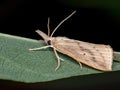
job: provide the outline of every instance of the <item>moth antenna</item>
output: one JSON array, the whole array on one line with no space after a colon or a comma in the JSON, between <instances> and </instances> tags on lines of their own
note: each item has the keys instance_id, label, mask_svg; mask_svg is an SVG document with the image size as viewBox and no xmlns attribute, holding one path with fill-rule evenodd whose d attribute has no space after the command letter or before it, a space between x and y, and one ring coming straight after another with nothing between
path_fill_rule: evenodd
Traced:
<instances>
[{"instance_id":1,"label":"moth antenna","mask_svg":"<svg viewBox=\"0 0 120 90\"><path fill-rule=\"evenodd\" d=\"M48 31L48 37L50 37L50 18L48 17L47 27Z\"/></svg>"},{"instance_id":2,"label":"moth antenna","mask_svg":"<svg viewBox=\"0 0 120 90\"><path fill-rule=\"evenodd\" d=\"M68 16L59 23L53 31L50 37L52 37L55 32L59 27L61 24L62 24L74 14L77 12L75 11L73 12Z\"/></svg>"}]
</instances>

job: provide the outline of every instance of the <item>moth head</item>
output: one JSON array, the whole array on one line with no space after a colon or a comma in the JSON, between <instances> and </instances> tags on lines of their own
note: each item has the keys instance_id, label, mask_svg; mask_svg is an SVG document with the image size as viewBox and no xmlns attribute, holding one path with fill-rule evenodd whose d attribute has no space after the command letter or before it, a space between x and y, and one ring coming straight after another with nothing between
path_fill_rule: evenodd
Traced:
<instances>
[{"instance_id":1,"label":"moth head","mask_svg":"<svg viewBox=\"0 0 120 90\"><path fill-rule=\"evenodd\" d=\"M40 30L36 30L37 33L43 38L45 42L50 44L50 40L51 42L50 37Z\"/></svg>"}]
</instances>

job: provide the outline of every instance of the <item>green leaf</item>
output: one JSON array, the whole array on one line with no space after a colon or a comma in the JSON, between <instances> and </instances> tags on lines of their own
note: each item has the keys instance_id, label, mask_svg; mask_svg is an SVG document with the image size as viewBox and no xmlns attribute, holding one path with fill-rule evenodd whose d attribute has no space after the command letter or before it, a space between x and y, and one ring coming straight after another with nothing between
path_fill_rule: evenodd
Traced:
<instances>
[{"instance_id":1,"label":"green leaf","mask_svg":"<svg viewBox=\"0 0 120 90\"><path fill-rule=\"evenodd\" d=\"M54 70L57 65L57 61L52 49L50 48L42 50L36 51L30 51L27 49L32 48L40 47L46 45L42 40L40 41L25 38L21 37L4 34L0 33L0 79L11 80L23 82L32 83L39 82L43 82L55 80L60 79L67 78L75 76L79 76L93 74L101 73L105 73L106 72L99 71L91 68L84 65L82 70L80 70L79 64L73 59L67 56L60 53L59 54L60 57L64 59L64 63L62 60L61 65L61 67L56 71L54 71ZM118 62L114 62L113 65L113 71L115 71L120 70L120 63ZM120 53L116 53L119 57L120 55Z\"/></svg>"}]
</instances>

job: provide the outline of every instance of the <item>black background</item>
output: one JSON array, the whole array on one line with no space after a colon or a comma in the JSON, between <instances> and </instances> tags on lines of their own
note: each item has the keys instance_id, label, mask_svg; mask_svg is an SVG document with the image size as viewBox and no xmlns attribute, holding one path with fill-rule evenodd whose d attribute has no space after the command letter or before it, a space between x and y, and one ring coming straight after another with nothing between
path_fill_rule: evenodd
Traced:
<instances>
[{"instance_id":1,"label":"black background","mask_svg":"<svg viewBox=\"0 0 120 90\"><path fill-rule=\"evenodd\" d=\"M0 32L3 33L20 36L29 38L38 39L43 39L34 32L37 29L39 29L47 33L47 19L49 16L51 21L50 24L51 32L58 24L58 23L70 14L75 10L77 10L77 13L72 16L71 18L61 25L55 33L54 36L64 36L68 37L72 39L82 40L83 41L95 43L107 44L111 45L114 50L119 51L120 51L120 47L119 49L120 43L119 37L120 23L120 19L115 18L110 12L104 9L92 7L91 8L87 7L83 7L73 6L60 2L60 0L1 0L0 3ZM5 81L2 81L0 82L5 84L3 85L4 88L7 86L4 86L5 85L7 85Z\"/></svg>"},{"instance_id":2,"label":"black background","mask_svg":"<svg viewBox=\"0 0 120 90\"><path fill-rule=\"evenodd\" d=\"M120 51L119 45L120 47L119 38L119 33L120 27L119 22L120 24L120 19L115 18L111 13L104 9L92 7L77 7L60 2L60 0L44 0L40 1L36 0L4 0L2 1L1 2L1 6L0 11L1 9L0 18L1 22L0 23L0 32L24 37L36 39L41 39L41 37L37 35L34 31L37 29L39 29L47 33L47 28L46 26L47 22L47 18L50 17L51 19L50 25L51 29L51 32L58 24L58 23L70 14L75 10L77 10L77 13L74 15L62 25L60 26L54 36L65 36L74 39L76 39L89 42L96 43L108 44L112 46L114 50Z\"/></svg>"}]
</instances>

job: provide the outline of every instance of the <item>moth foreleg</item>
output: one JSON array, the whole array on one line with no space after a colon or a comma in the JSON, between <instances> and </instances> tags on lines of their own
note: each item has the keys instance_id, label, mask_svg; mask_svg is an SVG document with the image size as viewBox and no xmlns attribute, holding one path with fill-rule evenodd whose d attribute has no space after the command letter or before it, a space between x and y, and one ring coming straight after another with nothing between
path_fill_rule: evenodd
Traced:
<instances>
[{"instance_id":1,"label":"moth foreleg","mask_svg":"<svg viewBox=\"0 0 120 90\"><path fill-rule=\"evenodd\" d=\"M34 51L32 50L38 50L45 49L53 46L49 45L46 45L48 46L45 46L37 48L32 48L28 50Z\"/></svg>"},{"instance_id":2,"label":"moth foreleg","mask_svg":"<svg viewBox=\"0 0 120 90\"><path fill-rule=\"evenodd\" d=\"M55 69L55 71L59 69L58 68L60 67L60 60L65 61L61 58L60 58L55 48L53 48L55 55L58 61L58 65L57 66Z\"/></svg>"}]
</instances>

